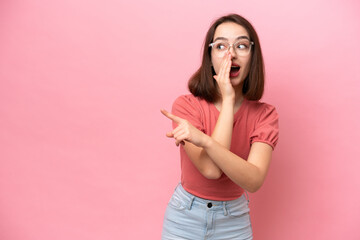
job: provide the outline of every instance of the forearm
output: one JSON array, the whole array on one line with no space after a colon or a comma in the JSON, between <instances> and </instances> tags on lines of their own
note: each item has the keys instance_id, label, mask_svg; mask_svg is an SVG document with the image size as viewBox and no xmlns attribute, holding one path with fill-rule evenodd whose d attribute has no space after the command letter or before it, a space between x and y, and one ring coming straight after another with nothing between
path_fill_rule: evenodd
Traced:
<instances>
[{"instance_id":1,"label":"forearm","mask_svg":"<svg viewBox=\"0 0 360 240\"><path fill-rule=\"evenodd\" d=\"M226 149L230 149L233 129L234 113L234 105L233 100L229 100L227 99L222 102L222 104L219 116L211 137L226 148Z\"/></svg>"},{"instance_id":2,"label":"forearm","mask_svg":"<svg viewBox=\"0 0 360 240\"><path fill-rule=\"evenodd\" d=\"M219 143L227 149L230 149L233 127L233 118L234 113L233 106L233 102L229 101L225 101L223 102L219 116L213 132L211 136L215 141ZM201 167L201 171L204 176L211 179L216 179L220 177L223 172L211 158L203 148L200 153L197 157L195 161L199 161Z\"/></svg>"},{"instance_id":3,"label":"forearm","mask_svg":"<svg viewBox=\"0 0 360 240\"><path fill-rule=\"evenodd\" d=\"M258 167L233 153L220 144L212 138L208 138L203 148L207 154L218 167L235 183L244 189L250 192L254 192L258 190L261 186L264 180L265 175L262 173Z\"/></svg>"},{"instance_id":4,"label":"forearm","mask_svg":"<svg viewBox=\"0 0 360 240\"><path fill-rule=\"evenodd\" d=\"M230 73L231 65L231 54L228 53L223 59L219 70L216 75L213 76L217 83L218 89L221 96L221 108L219 116L214 129L211 135L211 137L226 148L230 150L233 127L235 95L235 91L232 85L229 77ZM196 158L193 158L188 154L192 161L197 163L198 168L205 177L213 179L219 178L222 175L222 171L212 159L208 155L201 147L196 150Z\"/></svg>"}]
</instances>

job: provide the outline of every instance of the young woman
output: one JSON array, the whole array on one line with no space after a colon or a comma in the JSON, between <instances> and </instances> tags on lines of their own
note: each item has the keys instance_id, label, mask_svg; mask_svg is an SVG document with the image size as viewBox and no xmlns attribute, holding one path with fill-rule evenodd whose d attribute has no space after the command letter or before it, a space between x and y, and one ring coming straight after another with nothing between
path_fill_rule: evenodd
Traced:
<instances>
[{"instance_id":1,"label":"young woman","mask_svg":"<svg viewBox=\"0 0 360 240\"><path fill-rule=\"evenodd\" d=\"M244 18L234 13L217 19L208 30L205 41L202 64L198 71L192 76L188 84L191 94L180 96L173 104L172 114L164 110L160 111L172 121L174 129L166 134L169 138L174 138L176 145L180 146L181 168L181 182L176 188L166 210L163 226L162 239L187 239L191 240L204 239L252 239L252 229L249 215L248 200L244 195L245 191L256 192L264 182L268 170L273 150L278 140L278 115L274 107L268 104L259 102L263 94L264 86L264 72L263 59L258 36L251 24Z\"/></svg>"}]
</instances>

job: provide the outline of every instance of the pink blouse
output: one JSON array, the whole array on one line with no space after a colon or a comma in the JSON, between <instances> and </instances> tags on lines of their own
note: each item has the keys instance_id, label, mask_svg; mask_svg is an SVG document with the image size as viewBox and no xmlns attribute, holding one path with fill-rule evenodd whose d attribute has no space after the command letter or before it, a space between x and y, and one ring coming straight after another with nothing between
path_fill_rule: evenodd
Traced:
<instances>
[{"instance_id":1,"label":"pink blouse","mask_svg":"<svg viewBox=\"0 0 360 240\"><path fill-rule=\"evenodd\" d=\"M278 141L279 128L278 127L278 115L274 107L268 104L257 101L251 101L244 99L239 110L235 113L232 138L230 151L244 159L247 160L252 142L263 142L270 145L274 149ZM233 200L239 197L243 194L244 190L237 185L224 174L218 179L208 179L203 176L193 164L187 155L181 144L180 148L181 168L181 182L184 189L196 196L206 199L224 201ZM215 106L215 105L192 95L193 94L189 94L178 97L173 104L172 113L182 118L186 119L193 125L206 134L211 135L214 129L220 113ZM176 128L176 123L173 123L173 127Z\"/></svg>"}]
</instances>

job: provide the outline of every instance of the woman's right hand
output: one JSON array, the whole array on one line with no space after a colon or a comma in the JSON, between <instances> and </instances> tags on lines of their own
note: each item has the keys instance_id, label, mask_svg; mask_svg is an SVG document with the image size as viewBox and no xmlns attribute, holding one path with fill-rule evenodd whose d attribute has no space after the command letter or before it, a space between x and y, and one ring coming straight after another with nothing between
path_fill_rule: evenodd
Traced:
<instances>
[{"instance_id":1,"label":"woman's right hand","mask_svg":"<svg viewBox=\"0 0 360 240\"><path fill-rule=\"evenodd\" d=\"M188 121L170 113L163 109L162 108L161 113L169 119L176 123L178 125L173 131L166 133L166 136L170 138L174 138L175 139L175 143L178 147L179 145L180 144L185 144L185 141L191 142L193 144L199 147L203 147L206 142L210 137L195 127Z\"/></svg>"},{"instance_id":2,"label":"woman's right hand","mask_svg":"<svg viewBox=\"0 0 360 240\"><path fill-rule=\"evenodd\" d=\"M229 99L233 101L235 100L235 91L230 81L230 71L232 62L231 59L231 53L229 52L224 56L218 75L213 76L214 78L217 82L222 98L223 101Z\"/></svg>"}]
</instances>

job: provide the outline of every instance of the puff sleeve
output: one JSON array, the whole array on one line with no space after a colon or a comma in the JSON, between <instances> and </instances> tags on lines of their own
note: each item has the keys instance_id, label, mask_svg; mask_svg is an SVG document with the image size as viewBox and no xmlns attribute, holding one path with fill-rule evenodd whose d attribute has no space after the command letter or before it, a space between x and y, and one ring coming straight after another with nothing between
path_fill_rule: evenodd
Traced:
<instances>
[{"instance_id":1,"label":"puff sleeve","mask_svg":"<svg viewBox=\"0 0 360 240\"><path fill-rule=\"evenodd\" d=\"M262 112L260 113L258 118L256 119L254 128L251 134L250 135L250 144L254 143L255 142L263 142L269 144L273 149L274 150L276 145L277 145L279 134L278 114L276 110L273 106L266 104Z\"/></svg>"},{"instance_id":2,"label":"puff sleeve","mask_svg":"<svg viewBox=\"0 0 360 240\"><path fill-rule=\"evenodd\" d=\"M178 97L173 104L172 109L172 113L177 116L184 119L188 120L191 124L200 130L204 132L204 125L202 121L202 111L201 106L197 98L191 95L184 95L179 97ZM173 128L177 128L177 123L173 122Z\"/></svg>"}]
</instances>

